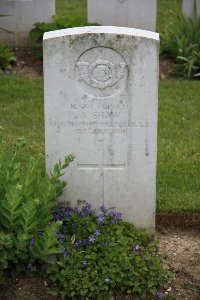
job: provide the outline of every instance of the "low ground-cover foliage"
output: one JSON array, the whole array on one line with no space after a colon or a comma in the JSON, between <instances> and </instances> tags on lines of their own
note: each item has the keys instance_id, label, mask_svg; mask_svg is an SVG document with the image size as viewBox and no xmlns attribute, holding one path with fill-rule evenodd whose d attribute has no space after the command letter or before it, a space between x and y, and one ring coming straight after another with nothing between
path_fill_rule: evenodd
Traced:
<instances>
[{"instance_id":1,"label":"low ground-cover foliage","mask_svg":"<svg viewBox=\"0 0 200 300\"><path fill-rule=\"evenodd\" d=\"M72 156L65 157L65 164L57 163L50 177L40 170L40 163L41 157L34 158L30 158L28 162L22 166L21 162L21 158L25 144L23 139L18 140L10 149L2 139L2 129L0 129L0 282L4 281L4 270L12 267L12 275L16 275L18 272L26 270L26 266L39 259L46 261L50 254L54 254L60 251L60 246L55 235L61 225L60 222L53 223L49 223L52 217L52 211L56 210L56 200L63 190L65 182L60 181L61 171L66 168L73 159ZM34 247L30 247L33 240L35 240Z\"/></svg>"},{"instance_id":2,"label":"low ground-cover foliage","mask_svg":"<svg viewBox=\"0 0 200 300\"><path fill-rule=\"evenodd\" d=\"M108 211L103 207L98 210L93 210L91 206L81 201L77 207L71 207L69 203L58 205L56 200L61 195L66 184L60 180L63 172L74 159L73 155L66 156L64 164L57 162L50 177L41 171L40 162L41 157L32 158L25 164L21 164L21 158L25 144L23 139L18 140L10 149L3 140L1 128L0 133L0 282L3 283L5 270L10 271L12 276L16 276L20 272L31 273L42 269L52 282L57 283L57 289L52 290L52 294L60 294L64 300L68 297L72 299L110 299L114 289L123 290L133 294L136 298L141 299L149 295L158 296L163 295L163 287L172 277L162 268L162 261L157 252L157 245L144 231L137 229L131 224L122 222L122 214L116 212L112 209Z\"/></svg>"},{"instance_id":3,"label":"low ground-cover foliage","mask_svg":"<svg viewBox=\"0 0 200 300\"><path fill-rule=\"evenodd\" d=\"M11 48L4 44L0 43L0 69L4 70L9 68L11 67L11 63L15 61L16 61L16 57L14 53L11 49Z\"/></svg>"},{"instance_id":4,"label":"low ground-cover foliage","mask_svg":"<svg viewBox=\"0 0 200 300\"><path fill-rule=\"evenodd\" d=\"M77 207L65 206L60 207L54 217L54 221L60 220L62 224L58 237L62 245L62 249L61 254L56 256L54 262L50 265L45 266L46 271L52 281L58 284L58 288L51 291L55 294L60 293L64 300L66 296L75 299L112 299L112 294L114 289L127 291L136 297L133 299L147 299L148 295L152 295L156 296L167 282L169 281L170 275L163 270L161 258L157 254L157 249L155 241L151 240L145 232L136 228L133 224L122 222L122 214L117 212L112 209L108 211L103 207L98 210L93 210L91 206L85 203L80 202Z\"/></svg>"},{"instance_id":5,"label":"low ground-cover foliage","mask_svg":"<svg viewBox=\"0 0 200 300\"><path fill-rule=\"evenodd\" d=\"M200 76L200 17L198 17L196 7L194 7L194 11L192 17L188 17L181 11L177 11L174 13L174 22L169 25L161 36L161 53L175 60L174 70L176 75L177 74L180 76L191 78Z\"/></svg>"}]
</instances>

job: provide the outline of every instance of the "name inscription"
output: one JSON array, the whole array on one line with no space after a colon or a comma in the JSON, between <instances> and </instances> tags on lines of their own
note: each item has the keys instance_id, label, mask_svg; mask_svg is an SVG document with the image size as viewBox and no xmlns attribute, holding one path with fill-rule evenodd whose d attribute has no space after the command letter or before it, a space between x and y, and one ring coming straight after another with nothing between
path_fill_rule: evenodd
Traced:
<instances>
[{"instance_id":1,"label":"name inscription","mask_svg":"<svg viewBox=\"0 0 200 300\"><path fill-rule=\"evenodd\" d=\"M130 106L123 103L115 104L107 104L101 103L97 104L91 103L73 103L69 104L70 111L71 109L70 119L59 121L50 119L50 127L56 127L56 130L59 131L63 128L69 128L74 129L77 134L91 134L98 135L102 134L111 135L126 135L130 129L137 128L145 128L149 127L148 122L144 121L133 120L129 120L127 114L128 110L132 108L128 107Z\"/></svg>"}]
</instances>

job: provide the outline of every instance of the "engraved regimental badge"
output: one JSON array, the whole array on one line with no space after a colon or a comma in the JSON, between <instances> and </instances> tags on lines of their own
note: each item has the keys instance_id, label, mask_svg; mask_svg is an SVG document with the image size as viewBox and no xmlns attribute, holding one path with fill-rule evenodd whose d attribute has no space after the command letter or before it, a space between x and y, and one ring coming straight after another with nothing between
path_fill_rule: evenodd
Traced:
<instances>
[{"instance_id":1,"label":"engraved regimental badge","mask_svg":"<svg viewBox=\"0 0 200 300\"><path fill-rule=\"evenodd\" d=\"M79 58L76 64L76 73L79 85L79 86L85 93L99 97L103 97L110 96L120 91L127 77L127 66L125 61L123 57L118 53L112 49L103 47L95 47L84 52Z\"/></svg>"}]
</instances>

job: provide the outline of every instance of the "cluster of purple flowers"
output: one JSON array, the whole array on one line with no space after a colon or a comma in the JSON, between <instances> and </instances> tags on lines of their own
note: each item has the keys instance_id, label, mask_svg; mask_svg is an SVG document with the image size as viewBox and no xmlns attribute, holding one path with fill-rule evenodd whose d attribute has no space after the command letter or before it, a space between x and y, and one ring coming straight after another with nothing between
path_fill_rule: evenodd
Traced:
<instances>
[{"instance_id":1,"label":"cluster of purple flowers","mask_svg":"<svg viewBox=\"0 0 200 300\"><path fill-rule=\"evenodd\" d=\"M111 218L121 219L121 218L123 214L119 212L111 211L110 210L109 215Z\"/></svg>"},{"instance_id":2,"label":"cluster of purple flowers","mask_svg":"<svg viewBox=\"0 0 200 300\"><path fill-rule=\"evenodd\" d=\"M118 223L121 219L123 214L119 212L110 211L109 214L109 215L111 219L110 223L111 221L111 225L112 224Z\"/></svg>"},{"instance_id":3,"label":"cluster of purple flowers","mask_svg":"<svg viewBox=\"0 0 200 300\"><path fill-rule=\"evenodd\" d=\"M73 207L69 206L66 207L62 206L57 209L56 213L54 213L53 218L54 221L62 221L64 228L66 229L65 225L67 225L67 231L62 230L56 234L58 239L62 246L62 250L61 253L63 256L65 258L69 256L69 253L66 248L66 244L67 240L66 235L68 234L70 237L73 232L76 236L76 232L79 227L79 223L78 219L84 218L88 216L92 216L92 220L96 221L96 225L97 227L93 234L90 233L88 237L81 240L80 239L76 239L73 244L74 248L78 250L82 247L88 246L93 244L97 241L99 236L102 234L102 230L100 230L104 224L106 224L108 220L111 224L116 223L121 219L123 213L116 212L112 210L108 212L105 207L102 205L98 211L92 209L92 206L89 204L84 204L84 206ZM87 222L81 221L81 227L87 230ZM106 248L110 243L110 241L105 241L101 245ZM85 258L82 262L83 266L85 267L89 264ZM109 284L110 280L107 276L104 283ZM34 244L34 241L30 241L30 246Z\"/></svg>"},{"instance_id":4,"label":"cluster of purple flowers","mask_svg":"<svg viewBox=\"0 0 200 300\"><path fill-rule=\"evenodd\" d=\"M95 210L93 210L91 204L87 204L80 209L77 207L66 207L68 208L60 207L58 208L56 213L53 216L53 220L56 221L60 220L61 221L65 220L65 218L70 217L74 212L78 217L82 218L85 217L89 215L95 214Z\"/></svg>"}]
</instances>

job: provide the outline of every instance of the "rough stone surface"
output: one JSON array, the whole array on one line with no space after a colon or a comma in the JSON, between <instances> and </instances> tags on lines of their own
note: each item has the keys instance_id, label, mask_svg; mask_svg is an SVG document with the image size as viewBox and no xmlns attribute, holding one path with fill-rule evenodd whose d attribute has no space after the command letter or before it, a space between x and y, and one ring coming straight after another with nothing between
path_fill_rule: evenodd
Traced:
<instances>
[{"instance_id":1,"label":"rough stone surface","mask_svg":"<svg viewBox=\"0 0 200 300\"><path fill-rule=\"evenodd\" d=\"M123 26L128 27L143 29L152 31L156 31L156 22L157 4L157 0L95 0L88 0L88 22L95 22L101 25Z\"/></svg>"},{"instance_id":2,"label":"rough stone surface","mask_svg":"<svg viewBox=\"0 0 200 300\"><path fill-rule=\"evenodd\" d=\"M62 199L74 202L78 200L85 200L96 206L114 207L124 214L124 219L132 222L139 226L154 230L155 222L156 174L157 130L157 100L158 78L158 53L159 37L157 33L129 28L109 27L83 27L49 32L44 34L44 72L45 94L45 117L46 165L48 171L59 159L63 160L66 153L75 153L76 161L70 166L66 175L68 186Z\"/></svg>"},{"instance_id":3,"label":"rough stone surface","mask_svg":"<svg viewBox=\"0 0 200 300\"><path fill-rule=\"evenodd\" d=\"M4 15L4 17L0 17L0 27L5 29L8 31L0 30L0 41L13 45L22 46L26 46L30 44L29 33L35 23L40 22L48 22L52 21L52 17L55 13L55 0L0 0L0 15Z\"/></svg>"},{"instance_id":4,"label":"rough stone surface","mask_svg":"<svg viewBox=\"0 0 200 300\"><path fill-rule=\"evenodd\" d=\"M194 3L194 1L196 1L197 15L200 16L200 0L183 0L183 10L186 15L190 17L193 15Z\"/></svg>"}]
</instances>

